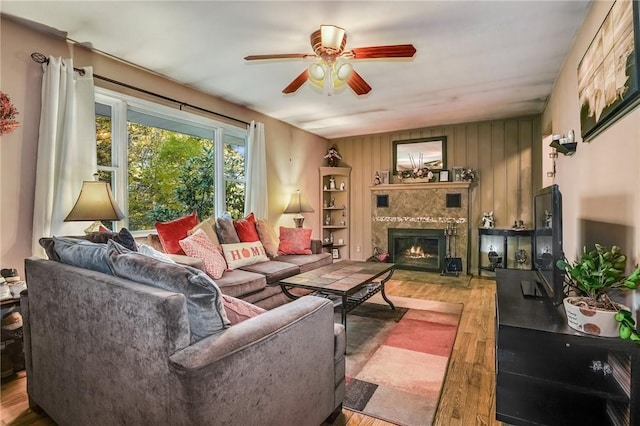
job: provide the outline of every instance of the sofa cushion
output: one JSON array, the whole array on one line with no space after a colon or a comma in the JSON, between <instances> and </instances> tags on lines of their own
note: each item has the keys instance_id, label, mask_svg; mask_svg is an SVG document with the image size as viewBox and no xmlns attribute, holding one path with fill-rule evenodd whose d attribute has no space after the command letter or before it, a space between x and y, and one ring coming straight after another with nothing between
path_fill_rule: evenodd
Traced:
<instances>
[{"instance_id":1,"label":"sofa cushion","mask_svg":"<svg viewBox=\"0 0 640 426\"><path fill-rule=\"evenodd\" d=\"M273 258L277 257L278 253L279 239L273 227L266 221L262 219L258 219L256 222L256 227L260 240L262 243L266 253L269 258Z\"/></svg>"},{"instance_id":2,"label":"sofa cushion","mask_svg":"<svg viewBox=\"0 0 640 426\"><path fill-rule=\"evenodd\" d=\"M236 269L240 267L260 262L264 262L269 260L260 241L232 244L222 244L223 253L229 269Z\"/></svg>"},{"instance_id":3,"label":"sofa cushion","mask_svg":"<svg viewBox=\"0 0 640 426\"><path fill-rule=\"evenodd\" d=\"M215 229L220 243L223 244L233 244L241 242L235 229L232 218L228 212L225 212L224 214L216 219L216 225Z\"/></svg>"},{"instance_id":4,"label":"sofa cushion","mask_svg":"<svg viewBox=\"0 0 640 426\"><path fill-rule=\"evenodd\" d=\"M153 258L157 260L162 261L169 263L176 263L176 261L166 254L146 244L141 244L138 248L138 252L145 255Z\"/></svg>"},{"instance_id":5,"label":"sofa cushion","mask_svg":"<svg viewBox=\"0 0 640 426\"><path fill-rule=\"evenodd\" d=\"M203 261L207 274L215 279L221 278L227 267L224 257L215 247L206 234L202 229L198 229L195 233L179 241L180 246L188 256L199 258Z\"/></svg>"},{"instance_id":6,"label":"sofa cushion","mask_svg":"<svg viewBox=\"0 0 640 426\"><path fill-rule=\"evenodd\" d=\"M193 268L163 262L138 253L122 250L122 247L110 241L107 250L108 256L114 275L154 287L182 294L186 297L186 301L190 327L192 335L191 339L192 343L217 332L229 326L230 322L225 313L220 290L214 281L203 272Z\"/></svg>"},{"instance_id":7,"label":"sofa cushion","mask_svg":"<svg viewBox=\"0 0 640 426\"><path fill-rule=\"evenodd\" d=\"M215 230L216 221L214 217L212 216L201 222L192 229L188 231L187 235L192 235L196 230L201 229L203 230L214 246L219 252L223 252L217 234Z\"/></svg>"},{"instance_id":8,"label":"sofa cushion","mask_svg":"<svg viewBox=\"0 0 640 426\"><path fill-rule=\"evenodd\" d=\"M236 231L241 242L251 242L260 241L260 239L256 227L256 221L253 213L251 213L244 218L233 222L234 227Z\"/></svg>"},{"instance_id":9,"label":"sofa cushion","mask_svg":"<svg viewBox=\"0 0 640 426\"><path fill-rule=\"evenodd\" d=\"M226 313L232 326L245 320L256 316L262 313L266 312L266 310L257 306L237 298L223 294L222 298Z\"/></svg>"},{"instance_id":10,"label":"sofa cushion","mask_svg":"<svg viewBox=\"0 0 640 426\"><path fill-rule=\"evenodd\" d=\"M74 266L113 275L107 257L107 245L100 243L93 243L87 240L54 236L53 239L55 252L60 262Z\"/></svg>"},{"instance_id":11,"label":"sofa cushion","mask_svg":"<svg viewBox=\"0 0 640 426\"><path fill-rule=\"evenodd\" d=\"M112 239L127 248L133 251L137 251L137 246L134 238L128 229L122 228L118 233L109 231L101 232L93 232L88 234L76 236L70 236L66 238L70 238L89 241L95 243L102 243L106 244L109 239ZM44 248L48 258L51 260L59 261L60 260L55 251L53 238L49 237L44 237L39 239L39 244Z\"/></svg>"},{"instance_id":12,"label":"sofa cushion","mask_svg":"<svg viewBox=\"0 0 640 426\"><path fill-rule=\"evenodd\" d=\"M240 297L244 298L246 295L262 291L266 286L266 279L263 275L241 270L232 270L230 271L226 271L222 278L216 280L216 283L223 293L235 297Z\"/></svg>"},{"instance_id":13,"label":"sofa cushion","mask_svg":"<svg viewBox=\"0 0 640 426\"><path fill-rule=\"evenodd\" d=\"M330 253L318 253L320 254L304 255L286 255L278 256L275 260L289 263L293 264L298 265L300 269L300 273L302 273L324 266L332 264L333 261Z\"/></svg>"},{"instance_id":14,"label":"sofa cushion","mask_svg":"<svg viewBox=\"0 0 640 426\"><path fill-rule=\"evenodd\" d=\"M312 229L308 228L292 228L280 227L280 232L278 252L279 255L294 254L312 254L311 247L311 237Z\"/></svg>"},{"instance_id":15,"label":"sofa cushion","mask_svg":"<svg viewBox=\"0 0 640 426\"><path fill-rule=\"evenodd\" d=\"M280 261L267 261L241 267L243 270L258 273L264 275L268 284L273 284L278 282L283 279L300 273L300 269L297 265Z\"/></svg>"},{"instance_id":16,"label":"sofa cushion","mask_svg":"<svg viewBox=\"0 0 640 426\"><path fill-rule=\"evenodd\" d=\"M171 221L165 222L156 222L155 227L165 252L169 254L184 254L184 252L179 244L179 241L187 236L187 232L198 224L198 220L197 213L194 211L193 213Z\"/></svg>"}]
</instances>

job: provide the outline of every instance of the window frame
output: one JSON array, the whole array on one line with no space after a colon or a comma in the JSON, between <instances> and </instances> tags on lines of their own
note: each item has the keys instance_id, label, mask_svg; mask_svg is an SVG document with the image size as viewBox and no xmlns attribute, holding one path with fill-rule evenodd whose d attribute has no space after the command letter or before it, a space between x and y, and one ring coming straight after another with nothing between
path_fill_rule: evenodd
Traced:
<instances>
[{"instance_id":1,"label":"window frame","mask_svg":"<svg viewBox=\"0 0 640 426\"><path fill-rule=\"evenodd\" d=\"M128 152L127 113L129 109L146 114L206 129L212 131L215 155L214 160L214 184L215 188L214 213L217 217L222 215L226 209L226 183L224 157L225 136L232 136L243 141L244 151L244 181L237 179L228 179L231 181L244 183L246 197L248 145L247 140L249 132L248 126L243 128L215 120L211 118L189 112L96 86L94 93L96 102L111 107L111 154L112 162L111 166L98 165L98 171L107 171L113 173L112 192L117 202L125 214L125 218L117 222L118 227L129 227L128 216L129 211L128 194ZM131 233L135 236L145 236L154 230L136 230ZM238 143L227 143L232 146Z\"/></svg>"}]
</instances>

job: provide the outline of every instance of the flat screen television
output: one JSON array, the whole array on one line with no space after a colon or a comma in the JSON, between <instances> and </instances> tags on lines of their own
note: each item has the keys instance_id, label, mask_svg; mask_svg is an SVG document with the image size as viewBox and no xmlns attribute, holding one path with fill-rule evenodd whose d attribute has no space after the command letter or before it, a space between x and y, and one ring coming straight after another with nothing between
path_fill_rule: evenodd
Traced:
<instances>
[{"instance_id":1,"label":"flat screen television","mask_svg":"<svg viewBox=\"0 0 640 426\"><path fill-rule=\"evenodd\" d=\"M562 242L562 197L558 185L555 184L540 190L535 194L533 202L534 214L533 264L536 276L536 286L543 288L546 297L553 299L555 303L560 304L565 297L564 284L564 272L556 267L556 263L564 257Z\"/></svg>"}]
</instances>

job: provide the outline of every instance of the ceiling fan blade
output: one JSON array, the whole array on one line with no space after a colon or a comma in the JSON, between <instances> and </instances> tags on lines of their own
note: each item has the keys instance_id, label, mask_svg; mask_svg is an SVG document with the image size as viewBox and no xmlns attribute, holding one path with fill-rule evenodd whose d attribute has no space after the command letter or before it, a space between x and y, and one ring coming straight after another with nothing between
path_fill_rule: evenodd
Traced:
<instances>
[{"instance_id":1,"label":"ceiling fan blade","mask_svg":"<svg viewBox=\"0 0 640 426\"><path fill-rule=\"evenodd\" d=\"M296 91L307 81L308 77L308 69L306 69L297 77L284 89L283 88L283 93L287 94L292 93Z\"/></svg>"},{"instance_id":2,"label":"ceiling fan blade","mask_svg":"<svg viewBox=\"0 0 640 426\"><path fill-rule=\"evenodd\" d=\"M363 95L369 93L371 90L371 86L354 70L353 70L347 82L350 88L358 95Z\"/></svg>"},{"instance_id":3,"label":"ceiling fan blade","mask_svg":"<svg viewBox=\"0 0 640 426\"><path fill-rule=\"evenodd\" d=\"M255 55L250 55L243 58L248 61L255 60L283 59L304 59L308 57L314 57L316 55L304 54L298 53L300 54L277 54Z\"/></svg>"},{"instance_id":4,"label":"ceiling fan blade","mask_svg":"<svg viewBox=\"0 0 640 426\"><path fill-rule=\"evenodd\" d=\"M374 46L352 49L349 53L351 54L353 59L387 58L394 58L413 57L416 52L415 47L411 44L406 44L402 45Z\"/></svg>"}]
</instances>

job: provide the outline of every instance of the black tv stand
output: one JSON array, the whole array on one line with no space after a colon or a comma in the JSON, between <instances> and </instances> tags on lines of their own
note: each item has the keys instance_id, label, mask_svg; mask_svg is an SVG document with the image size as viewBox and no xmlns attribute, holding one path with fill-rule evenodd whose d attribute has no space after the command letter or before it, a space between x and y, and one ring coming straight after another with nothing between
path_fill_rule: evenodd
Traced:
<instances>
[{"instance_id":1,"label":"black tv stand","mask_svg":"<svg viewBox=\"0 0 640 426\"><path fill-rule=\"evenodd\" d=\"M497 312L496 337L496 416L497 420L516 425L627 425L640 426L640 345L617 338L603 338L583 334L568 327L563 306L556 305L553 299L537 297L524 297L520 283L524 281L536 281L534 271L498 269L496 275L497 285L496 308Z\"/></svg>"}]
</instances>

